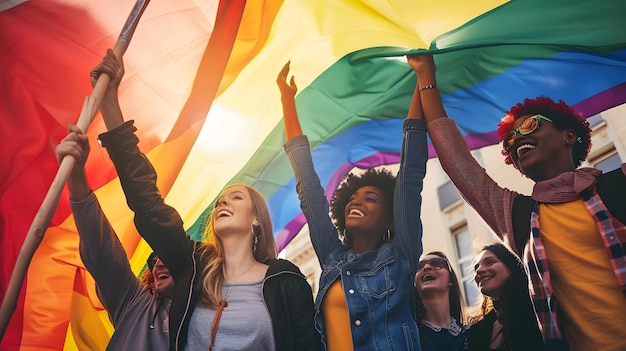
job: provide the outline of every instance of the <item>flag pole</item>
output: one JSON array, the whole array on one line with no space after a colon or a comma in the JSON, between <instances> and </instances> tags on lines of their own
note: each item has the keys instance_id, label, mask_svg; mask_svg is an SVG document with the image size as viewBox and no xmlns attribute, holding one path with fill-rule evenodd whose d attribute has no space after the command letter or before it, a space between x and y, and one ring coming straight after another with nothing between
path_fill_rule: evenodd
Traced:
<instances>
[{"instance_id":1,"label":"flag pole","mask_svg":"<svg viewBox=\"0 0 626 351\"><path fill-rule=\"evenodd\" d=\"M62 160L56 175L28 231L15 264L0 311L0 341L2 339L12 315L16 308L18 297L29 265L36 250L41 242L56 208L63 188L76 162L72 156L65 156ZM76 124L84 133L89 126L99 107L105 92L111 79L107 74L101 74L95 84L91 95L86 97ZM150 0L137 0L123 28L113 49L116 56L121 57L125 53L140 18L148 4Z\"/></svg>"}]
</instances>

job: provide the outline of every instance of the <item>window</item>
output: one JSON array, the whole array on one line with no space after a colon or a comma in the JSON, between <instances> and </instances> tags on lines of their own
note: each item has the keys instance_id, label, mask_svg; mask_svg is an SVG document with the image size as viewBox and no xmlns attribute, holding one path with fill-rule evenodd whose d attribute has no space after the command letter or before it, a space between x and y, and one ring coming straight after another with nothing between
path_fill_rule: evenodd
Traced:
<instances>
[{"instance_id":1,"label":"window","mask_svg":"<svg viewBox=\"0 0 626 351\"><path fill-rule=\"evenodd\" d=\"M457 272L459 278L461 282L467 305L472 305L476 303L481 295L474 280L475 273L474 275L473 261L474 253L471 234L466 224L462 224L464 225L452 232L456 245L458 260L461 270L461 272Z\"/></svg>"},{"instance_id":2,"label":"window","mask_svg":"<svg viewBox=\"0 0 626 351\"><path fill-rule=\"evenodd\" d=\"M593 147L587 157L586 164L596 168L601 169L604 173L620 167L622 163L622 161L616 148L616 135L610 130L608 125L601 115L603 114L598 114L588 118L587 120L592 128L591 138Z\"/></svg>"},{"instance_id":3,"label":"window","mask_svg":"<svg viewBox=\"0 0 626 351\"><path fill-rule=\"evenodd\" d=\"M595 129L600 126L601 123L604 123L604 121L601 114L597 114L587 118L588 123L589 123L591 128L594 129Z\"/></svg>"},{"instance_id":4,"label":"window","mask_svg":"<svg viewBox=\"0 0 626 351\"><path fill-rule=\"evenodd\" d=\"M595 167L602 170L604 172L608 172L620 167L622 163L621 159L614 149L613 152L608 154L603 155L603 157L600 157L594 160L590 160L590 163Z\"/></svg>"},{"instance_id":5,"label":"window","mask_svg":"<svg viewBox=\"0 0 626 351\"><path fill-rule=\"evenodd\" d=\"M439 201L441 211L461 199L460 193L451 181L447 181L447 182L437 188L437 193Z\"/></svg>"}]
</instances>

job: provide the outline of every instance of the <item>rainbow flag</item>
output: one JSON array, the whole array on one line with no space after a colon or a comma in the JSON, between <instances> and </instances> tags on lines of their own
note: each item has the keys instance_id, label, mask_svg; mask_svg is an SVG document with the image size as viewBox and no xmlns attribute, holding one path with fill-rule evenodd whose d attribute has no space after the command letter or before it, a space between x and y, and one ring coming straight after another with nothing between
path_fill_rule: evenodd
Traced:
<instances>
[{"instance_id":1,"label":"rainbow flag","mask_svg":"<svg viewBox=\"0 0 626 351\"><path fill-rule=\"evenodd\" d=\"M456 119L471 148L497 143L495 127L505 110L523 98L545 95L568 102L588 116L626 101L626 2L619 0L592 1L576 0L457 0L421 1L407 0L201 1L152 1L144 14L125 57L126 75L121 87L121 105L127 119L135 119L141 141L140 146L156 167L165 201L179 210L192 237L199 239L206 213L221 190L230 182L242 182L258 188L269 201L278 245L283 248L305 223L294 188L295 180L282 148L284 137L280 99L275 77L288 59L299 88L296 102L303 130L309 137L318 174L330 193L348 169L398 162L402 125L416 80L403 55L410 52L434 52L440 90L449 115ZM89 71L98 63L108 47L112 47L134 2L127 0L93 1L71 0L0 0L0 141L0 299L4 296L22 241L57 170L53 147L64 137L67 125L76 121L85 96L90 95ZM43 242L32 260L17 307L0 346L1 350L105 349L112 327L96 296L93 280L82 266L77 250L78 241L67 197L64 192ZM112 164L95 139L106 128L98 115L88 130L93 145L87 167L88 179L126 249L134 271L140 273L150 250L136 233Z\"/></svg>"}]
</instances>

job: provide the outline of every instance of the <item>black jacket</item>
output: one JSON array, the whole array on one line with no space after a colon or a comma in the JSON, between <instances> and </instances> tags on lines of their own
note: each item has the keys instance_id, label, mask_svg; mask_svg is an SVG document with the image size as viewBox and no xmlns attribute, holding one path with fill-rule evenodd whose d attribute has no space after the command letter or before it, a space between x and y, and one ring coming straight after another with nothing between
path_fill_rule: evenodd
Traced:
<instances>
[{"instance_id":1,"label":"black jacket","mask_svg":"<svg viewBox=\"0 0 626 351\"><path fill-rule=\"evenodd\" d=\"M182 219L174 208L165 204L156 186L156 173L150 162L139 150L137 146L139 140L134 133L136 129L131 120L119 127L99 136L102 146L106 148L116 168L130 208L135 212L135 223L139 232L169 269L176 283L176 292L170 311L170 350L182 350L186 342L190 317L201 295L200 272L204 262L200 262L198 250L201 244L192 240L185 232ZM321 350L322 346L319 335L314 326L314 308L311 288L298 268L290 262L282 259L273 259L266 263L269 267L263 282L263 296L272 321L276 350Z\"/></svg>"},{"instance_id":2,"label":"black jacket","mask_svg":"<svg viewBox=\"0 0 626 351\"><path fill-rule=\"evenodd\" d=\"M510 336L512 345L504 349L508 351L541 351L546 350L542 337L537 325L536 321L532 320L527 323L521 323L521 328L515 331L512 331ZM496 311L492 309L483 319L472 325L465 332L467 336L468 340L469 351L487 351L492 350L490 346L493 330L493 326L497 319ZM523 318L525 317L516 315L512 318Z\"/></svg>"}]
</instances>

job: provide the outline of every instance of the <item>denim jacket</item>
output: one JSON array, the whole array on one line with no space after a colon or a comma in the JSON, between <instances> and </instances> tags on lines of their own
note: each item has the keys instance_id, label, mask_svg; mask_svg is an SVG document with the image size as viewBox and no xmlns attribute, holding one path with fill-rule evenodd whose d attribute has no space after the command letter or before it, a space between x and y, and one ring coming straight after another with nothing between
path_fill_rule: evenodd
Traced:
<instances>
[{"instance_id":1,"label":"denim jacket","mask_svg":"<svg viewBox=\"0 0 626 351\"><path fill-rule=\"evenodd\" d=\"M342 245L329 214L329 205L318 177L314 169L308 139L304 136L295 137L286 143L285 147L297 180L296 187L304 214L308 222L311 239L322 270L316 304L315 325L326 344L321 306L326 293L333 282L341 278L350 316L352 338L355 350L421 350L418 331L414 316L414 276L422 249L422 227L420 218L421 196L427 161L426 130L424 120L405 120L401 164L397 177L394 198L394 239L375 250L359 254Z\"/></svg>"}]
</instances>

